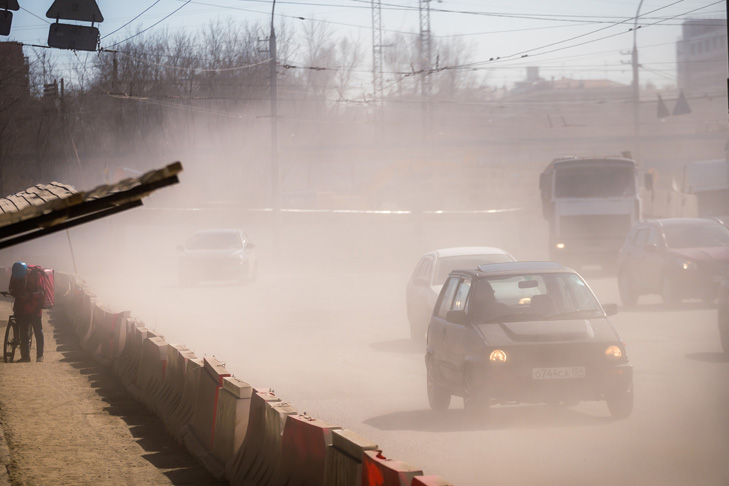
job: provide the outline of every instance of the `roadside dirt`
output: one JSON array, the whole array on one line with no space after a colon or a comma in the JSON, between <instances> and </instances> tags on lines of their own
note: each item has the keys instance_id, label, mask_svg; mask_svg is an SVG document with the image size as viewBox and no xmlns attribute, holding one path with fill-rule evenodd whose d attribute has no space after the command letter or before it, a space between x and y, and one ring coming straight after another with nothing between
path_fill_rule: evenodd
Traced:
<instances>
[{"instance_id":1,"label":"roadside dirt","mask_svg":"<svg viewBox=\"0 0 729 486\"><path fill-rule=\"evenodd\" d=\"M39 486L54 485L220 485L228 483L215 480L186 450L167 434L162 422L126 391L112 371L93 361L81 348L71 328L65 327L60 310L44 311L45 361L36 363L33 349L31 363L5 363L0 360L0 421L5 443L0 439L0 461L6 466L7 472L0 470L0 484ZM10 302L0 302L1 330L0 340L4 336L6 320L11 311Z\"/></svg>"}]
</instances>

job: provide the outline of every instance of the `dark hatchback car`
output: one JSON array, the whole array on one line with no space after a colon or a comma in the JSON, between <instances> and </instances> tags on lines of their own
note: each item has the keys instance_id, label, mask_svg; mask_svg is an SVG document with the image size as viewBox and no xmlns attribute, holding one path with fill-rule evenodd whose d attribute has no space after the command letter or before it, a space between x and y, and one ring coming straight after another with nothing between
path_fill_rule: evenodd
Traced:
<instances>
[{"instance_id":1,"label":"dark hatchback car","mask_svg":"<svg viewBox=\"0 0 729 486\"><path fill-rule=\"evenodd\" d=\"M718 286L729 271L729 229L720 220L700 218L668 218L639 221L631 228L620 251L618 263L618 284L623 305L630 306L637 304L639 296L649 294L659 294L666 305L675 304L686 298L699 298L710 304L716 299Z\"/></svg>"},{"instance_id":2,"label":"dark hatchback car","mask_svg":"<svg viewBox=\"0 0 729 486\"><path fill-rule=\"evenodd\" d=\"M633 402L632 368L623 341L606 316L617 313L617 304L601 306L586 282L575 271L553 262L514 262L482 265L473 269L452 271L441 291L428 330L425 361L427 372L427 388L430 407L435 410L447 410L453 395L462 396L466 413L478 415L491 404L546 403L570 406L583 401L606 401L612 417L625 418L632 414Z\"/></svg>"}]
</instances>

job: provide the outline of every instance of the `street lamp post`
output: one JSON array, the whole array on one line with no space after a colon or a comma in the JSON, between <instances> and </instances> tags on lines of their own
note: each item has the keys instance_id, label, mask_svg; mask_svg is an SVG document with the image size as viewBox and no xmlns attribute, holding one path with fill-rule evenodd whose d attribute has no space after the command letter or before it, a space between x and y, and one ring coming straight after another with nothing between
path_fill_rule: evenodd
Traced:
<instances>
[{"instance_id":1,"label":"street lamp post","mask_svg":"<svg viewBox=\"0 0 729 486\"><path fill-rule=\"evenodd\" d=\"M636 161L640 159L640 99L639 76L639 69L637 43L637 37L638 21L642 5L644 0L640 0L636 14L634 19L633 36L632 65L633 77L632 89L633 93L633 114L634 136L634 157Z\"/></svg>"}]
</instances>

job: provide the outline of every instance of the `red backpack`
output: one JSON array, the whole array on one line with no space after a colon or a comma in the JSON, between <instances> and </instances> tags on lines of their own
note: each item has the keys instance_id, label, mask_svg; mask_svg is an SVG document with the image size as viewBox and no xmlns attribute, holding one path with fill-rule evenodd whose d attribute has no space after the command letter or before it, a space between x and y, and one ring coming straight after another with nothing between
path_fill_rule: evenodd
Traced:
<instances>
[{"instance_id":1,"label":"red backpack","mask_svg":"<svg viewBox=\"0 0 729 486\"><path fill-rule=\"evenodd\" d=\"M44 294L42 306L43 309L51 309L54 305L54 269L44 268L37 266L32 266L28 265L28 271L39 272L39 281Z\"/></svg>"}]
</instances>

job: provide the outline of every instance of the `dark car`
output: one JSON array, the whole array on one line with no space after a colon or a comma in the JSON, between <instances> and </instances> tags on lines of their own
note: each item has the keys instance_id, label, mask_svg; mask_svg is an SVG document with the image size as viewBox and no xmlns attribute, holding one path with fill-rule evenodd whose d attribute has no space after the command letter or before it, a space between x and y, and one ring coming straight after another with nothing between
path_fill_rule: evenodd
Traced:
<instances>
[{"instance_id":1,"label":"dark car","mask_svg":"<svg viewBox=\"0 0 729 486\"><path fill-rule=\"evenodd\" d=\"M255 280L257 273L257 257L255 249L255 245L243 231L236 229L210 229L196 232L185 244L177 247L182 253L179 260L179 283L184 286L193 285L205 281L235 281L241 283Z\"/></svg>"},{"instance_id":2,"label":"dark car","mask_svg":"<svg viewBox=\"0 0 729 486\"><path fill-rule=\"evenodd\" d=\"M729 228L717 219L693 218L667 218L640 221L631 228L620 251L618 263L618 284L623 305L630 306L637 304L639 296L649 294L659 294L666 305L675 304L686 298L699 298L708 303L716 299L718 287L724 275L729 274Z\"/></svg>"},{"instance_id":3,"label":"dark car","mask_svg":"<svg viewBox=\"0 0 729 486\"><path fill-rule=\"evenodd\" d=\"M724 351L729 356L729 275L728 273L725 279L719 289L718 296L718 315L717 317L721 344Z\"/></svg>"},{"instance_id":4,"label":"dark car","mask_svg":"<svg viewBox=\"0 0 729 486\"><path fill-rule=\"evenodd\" d=\"M534 403L573 405L583 401L606 401L612 417L625 418L632 414L633 402L632 366L629 362L624 343L606 316L617 313L617 304L601 305L580 275L573 270L552 262L513 262L481 265L469 270L454 270L449 276L441 291L428 329L425 361L427 372L427 389L430 408L443 411L449 407L452 395L462 396L467 413L478 415L491 404Z\"/></svg>"}]
</instances>

